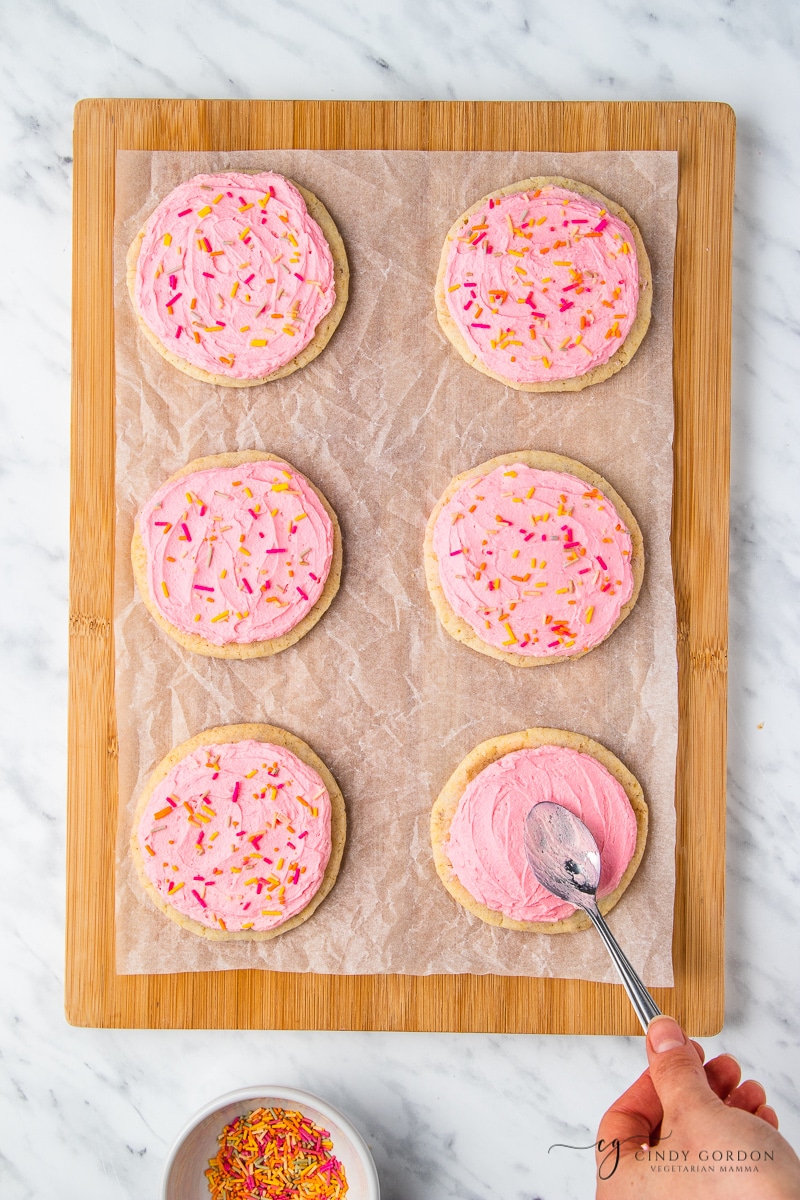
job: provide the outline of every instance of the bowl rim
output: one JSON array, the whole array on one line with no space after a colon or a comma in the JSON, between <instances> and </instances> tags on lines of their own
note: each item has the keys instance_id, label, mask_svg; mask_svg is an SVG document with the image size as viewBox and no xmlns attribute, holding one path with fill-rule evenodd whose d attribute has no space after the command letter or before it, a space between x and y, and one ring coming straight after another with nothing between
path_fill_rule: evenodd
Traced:
<instances>
[{"instance_id":1,"label":"bowl rim","mask_svg":"<svg viewBox=\"0 0 800 1200\"><path fill-rule=\"evenodd\" d=\"M277 1099L304 1104L316 1109L325 1118L338 1126L350 1139L363 1164L367 1183L367 1190L364 1200L380 1200L380 1190L379 1179L373 1158L364 1137L352 1122L340 1109L313 1093L300 1089L273 1084L239 1088L221 1095L210 1101L192 1115L175 1137L163 1165L161 1181L161 1200L168 1200L167 1187L171 1170L181 1146L197 1125L210 1116L217 1110L230 1104L273 1097Z\"/></svg>"}]
</instances>

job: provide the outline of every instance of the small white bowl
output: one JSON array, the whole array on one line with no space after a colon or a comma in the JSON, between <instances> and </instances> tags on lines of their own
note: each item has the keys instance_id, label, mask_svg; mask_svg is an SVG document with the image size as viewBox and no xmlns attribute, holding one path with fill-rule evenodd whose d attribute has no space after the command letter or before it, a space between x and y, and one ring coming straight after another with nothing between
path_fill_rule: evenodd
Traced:
<instances>
[{"instance_id":1,"label":"small white bowl","mask_svg":"<svg viewBox=\"0 0 800 1200\"><path fill-rule=\"evenodd\" d=\"M259 1107L278 1107L298 1111L315 1123L329 1131L333 1142L333 1153L343 1164L348 1184L347 1200L380 1200L378 1174L365 1140L344 1114L320 1098L301 1090L272 1086L235 1090L213 1100L194 1115L176 1139L166 1160L162 1180L161 1200L209 1200L209 1188L204 1172L219 1149L218 1137L225 1125Z\"/></svg>"}]
</instances>

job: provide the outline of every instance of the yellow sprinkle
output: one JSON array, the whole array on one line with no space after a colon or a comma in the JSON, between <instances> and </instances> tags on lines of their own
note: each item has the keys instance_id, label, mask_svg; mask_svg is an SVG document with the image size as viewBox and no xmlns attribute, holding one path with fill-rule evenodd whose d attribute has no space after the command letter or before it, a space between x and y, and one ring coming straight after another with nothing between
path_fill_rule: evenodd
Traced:
<instances>
[{"instance_id":1,"label":"yellow sprinkle","mask_svg":"<svg viewBox=\"0 0 800 1200\"><path fill-rule=\"evenodd\" d=\"M288 326L282 327L282 331L288 335L295 336L295 332L292 328Z\"/></svg>"},{"instance_id":2,"label":"yellow sprinkle","mask_svg":"<svg viewBox=\"0 0 800 1200\"><path fill-rule=\"evenodd\" d=\"M239 546L239 551L243 553L248 556L250 556L250 551L248 550L243 546Z\"/></svg>"},{"instance_id":3,"label":"yellow sprinkle","mask_svg":"<svg viewBox=\"0 0 800 1200\"><path fill-rule=\"evenodd\" d=\"M209 206L205 206L198 211L198 216L202 218L210 214L213 209Z\"/></svg>"},{"instance_id":4,"label":"yellow sprinkle","mask_svg":"<svg viewBox=\"0 0 800 1200\"><path fill-rule=\"evenodd\" d=\"M199 622L201 618L199 613L193 617L195 622Z\"/></svg>"},{"instance_id":5,"label":"yellow sprinkle","mask_svg":"<svg viewBox=\"0 0 800 1200\"><path fill-rule=\"evenodd\" d=\"M210 619L212 623L226 619L230 616L230 610L225 610L225 611L217 615L213 618Z\"/></svg>"},{"instance_id":6,"label":"yellow sprinkle","mask_svg":"<svg viewBox=\"0 0 800 1200\"><path fill-rule=\"evenodd\" d=\"M594 610L594 606L590 606L587 611L586 616L586 624L589 624L591 622Z\"/></svg>"},{"instance_id":7,"label":"yellow sprinkle","mask_svg":"<svg viewBox=\"0 0 800 1200\"><path fill-rule=\"evenodd\" d=\"M253 347L263 347L267 345L267 339L254 339L249 343Z\"/></svg>"},{"instance_id":8,"label":"yellow sprinkle","mask_svg":"<svg viewBox=\"0 0 800 1200\"><path fill-rule=\"evenodd\" d=\"M257 769L254 768L253 770L245 775L245 778L250 778L254 777L257 773Z\"/></svg>"},{"instance_id":9,"label":"yellow sprinkle","mask_svg":"<svg viewBox=\"0 0 800 1200\"><path fill-rule=\"evenodd\" d=\"M163 593L165 597L169 597L169 593L167 585L163 580L161 584Z\"/></svg>"},{"instance_id":10,"label":"yellow sprinkle","mask_svg":"<svg viewBox=\"0 0 800 1200\"><path fill-rule=\"evenodd\" d=\"M171 245L172 237L170 233L165 233L163 240L163 245L167 246Z\"/></svg>"},{"instance_id":11,"label":"yellow sprinkle","mask_svg":"<svg viewBox=\"0 0 800 1200\"><path fill-rule=\"evenodd\" d=\"M233 285L230 294L231 298L235 297L239 287L239 283L237 280Z\"/></svg>"},{"instance_id":12,"label":"yellow sprinkle","mask_svg":"<svg viewBox=\"0 0 800 1200\"><path fill-rule=\"evenodd\" d=\"M512 558L516 558L520 555L520 551L519 549L515 549L512 553Z\"/></svg>"},{"instance_id":13,"label":"yellow sprinkle","mask_svg":"<svg viewBox=\"0 0 800 1200\"><path fill-rule=\"evenodd\" d=\"M223 568L220 572L220 579L222 579L226 578L227 574L227 570Z\"/></svg>"},{"instance_id":14,"label":"yellow sprinkle","mask_svg":"<svg viewBox=\"0 0 800 1200\"><path fill-rule=\"evenodd\" d=\"M540 581L542 582L537 582L535 585L536 588L542 588L547 586L547 583L544 581Z\"/></svg>"},{"instance_id":15,"label":"yellow sprinkle","mask_svg":"<svg viewBox=\"0 0 800 1200\"><path fill-rule=\"evenodd\" d=\"M456 284L449 287L448 286L448 291L451 292L459 289L461 285L460 284Z\"/></svg>"},{"instance_id":16,"label":"yellow sprinkle","mask_svg":"<svg viewBox=\"0 0 800 1200\"><path fill-rule=\"evenodd\" d=\"M517 472L513 470L508 470L510 471L504 472L504 477L510 477L514 478L517 476Z\"/></svg>"},{"instance_id":17,"label":"yellow sprinkle","mask_svg":"<svg viewBox=\"0 0 800 1200\"><path fill-rule=\"evenodd\" d=\"M213 203L215 204L219 203L222 199L223 197L223 193L221 193L214 199Z\"/></svg>"},{"instance_id":18,"label":"yellow sprinkle","mask_svg":"<svg viewBox=\"0 0 800 1200\"><path fill-rule=\"evenodd\" d=\"M247 211L253 207L253 203L246 203L243 205L239 206L238 210L241 212Z\"/></svg>"},{"instance_id":19,"label":"yellow sprinkle","mask_svg":"<svg viewBox=\"0 0 800 1200\"><path fill-rule=\"evenodd\" d=\"M512 630L509 622L504 622L504 627L507 631L509 635L509 639L501 644L505 645L510 645L516 643L517 639Z\"/></svg>"},{"instance_id":20,"label":"yellow sprinkle","mask_svg":"<svg viewBox=\"0 0 800 1200\"><path fill-rule=\"evenodd\" d=\"M239 240L243 239L247 236L250 231L250 227L246 227L239 233Z\"/></svg>"},{"instance_id":21,"label":"yellow sprinkle","mask_svg":"<svg viewBox=\"0 0 800 1200\"><path fill-rule=\"evenodd\" d=\"M553 265L566 266L570 266L572 265L571 261L559 260L553 260Z\"/></svg>"}]
</instances>

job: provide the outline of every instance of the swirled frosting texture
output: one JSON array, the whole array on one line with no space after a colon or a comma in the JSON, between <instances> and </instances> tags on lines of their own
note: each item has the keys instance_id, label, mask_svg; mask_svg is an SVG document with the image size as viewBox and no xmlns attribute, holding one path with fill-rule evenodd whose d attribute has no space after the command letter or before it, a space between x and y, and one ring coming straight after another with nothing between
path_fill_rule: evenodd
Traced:
<instances>
[{"instance_id":1,"label":"swirled frosting texture","mask_svg":"<svg viewBox=\"0 0 800 1200\"><path fill-rule=\"evenodd\" d=\"M488 369L516 383L536 383L577 378L606 363L623 343L636 318L639 290L639 276L635 241L629 227L595 200L552 184L538 189L489 198L451 242L444 275L444 293L448 310L467 346Z\"/></svg>"},{"instance_id":2,"label":"swirled frosting texture","mask_svg":"<svg viewBox=\"0 0 800 1200\"><path fill-rule=\"evenodd\" d=\"M328 792L318 773L283 746L251 740L200 747L183 758L154 789L138 824L138 841L145 874L161 899L182 915L212 929L265 931L279 926L306 907L320 887L331 852L331 804Z\"/></svg>"},{"instance_id":3,"label":"swirled frosting texture","mask_svg":"<svg viewBox=\"0 0 800 1200\"><path fill-rule=\"evenodd\" d=\"M519 463L499 466L487 474L468 478L443 506L434 525L433 542L442 589L450 606L487 645L518 655L553 658L567 657L586 651L601 642L613 628L633 591L631 536L609 498L579 478L562 472L540 470Z\"/></svg>"},{"instance_id":4,"label":"swirled frosting texture","mask_svg":"<svg viewBox=\"0 0 800 1200\"><path fill-rule=\"evenodd\" d=\"M290 181L273 172L256 174L230 173L197 176L175 188L158 206L147 223L136 267L135 298L139 314L164 346L190 364L209 373L241 379L264 379L292 361L309 344L320 321L334 307L334 265L330 248L317 222L309 215L302 195Z\"/></svg>"},{"instance_id":5,"label":"swirled frosting texture","mask_svg":"<svg viewBox=\"0 0 800 1200\"><path fill-rule=\"evenodd\" d=\"M322 594L332 561L334 534L331 518L304 476L282 461L262 460L231 467L216 467L187 474L162 485L144 506L138 525L146 551L149 593L160 614L181 632L199 635L215 645L261 642L281 637L292 629L308 614Z\"/></svg>"},{"instance_id":6,"label":"swirled frosting texture","mask_svg":"<svg viewBox=\"0 0 800 1200\"><path fill-rule=\"evenodd\" d=\"M465 789L451 823L449 841L445 848L456 877L475 899L488 908L518 921L551 922L570 916L576 909L548 892L536 880L528 864L524 848L524 822L533 805L546 801L562 805L585 823L595 839L603 862L597 896L604 897L616 889L636 849L637 828L635 815L621 784L595 758L566 747L546 745L509 753L482 770Z\"/></svg>"}]
</instances>

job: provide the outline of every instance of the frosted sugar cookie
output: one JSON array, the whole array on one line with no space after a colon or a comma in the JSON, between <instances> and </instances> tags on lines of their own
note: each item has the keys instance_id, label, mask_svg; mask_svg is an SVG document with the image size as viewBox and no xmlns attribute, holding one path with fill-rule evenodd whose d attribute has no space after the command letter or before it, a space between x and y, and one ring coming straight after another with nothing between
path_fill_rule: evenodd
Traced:
<instances>
[{"instance_id":1,"label":"frosted sugar cookie","mask_svg":"<svg viewBox=\"0 0 800 1200\"><path fill-rule=\"evenodd\" d=\"M141 884L151 901L172 920L193 933L215 940L269 939L306 921L333 887L340 865L347 830L343 795L325 765L302 740L272 725L245 724L212 728L175 747L155 769L137 805L130 845Z\"/></svg>"},{"instance_id":2,"label":"frosted sugar cookie","mask_svg":"<svg viewBox=\"0 0 800 1200\"><path fill-rule=\"evenodd\" d=\"M476 369L520 391L575 391L608 378L629 361L642 341L650 320L652 279L647 253L636 225L624 209L587 185L560 177L531 178L494 191L467 210L449 230L442 252L436 286L437 315L442 329L465 360Z\"/></svg>"},{"instance_id":3,"label":"frosted sugar cookie","mask_svg":"<svg viewBox=\"0 0 800 1200\"><path fill-rule=\"evenodd\" d=\"M590 927L589 917L552 895L538 883L528 865L524 848L524 821L535 803L547 801L562 805L588 825L603 859L598 895L600 912L607 913L619 900L639 866L647 837L648 815L641 787L635 778L609 750L587 737L558 729L536 728L491 739L477 746L458 766L433 805L430 830L436 869L445 887L460 904L489 924L509 929L546 933L569 932Z\"/></svg>"},{"instance_id":4,"label":"frosted sugar cookie","mask_svg":"<svg viewBox=\"0 0 800 1200\"><path fill-rule=\"evenodd\" d=\"M211 456L195 460L171 477L150 497L135 523L132 545L132 565L139 591L150 613L163 630L188 649L209 656L241 659L274 654L295 643L318 622L339 589L342 558L341 536L335 513L319 490L286 461L259 450Z\"/></svg>"},{"instance_id":5,"label":"frosted sugar cookie","mask_svg":"<svg viewBox=\"0 0 800 1200\"><path fill-rule=\"evenodd\" d=\"M440 620L449 634L477 651L519 666L535 666L581 656L605 640L633 609L644 573L644 551L640 529L626 504L600 475L575 460L541 451L520 451L500 456L457 476L448 486L429 518L424 542L427 585Z\"/></svg>"},{"instance_id":6,"label":"frosted sugar cookie","mask_svg":"<svg viewBox=\"0 0 800 1200\"><path fill-rule=\"evenodd\" d=\"M219 385L248 386L283 377L312 361L326 345L345 311L350 274L343 242L326 207L310 191L274 172L199 175L181 184L162 200L130 247L127 262L127 286L144 335L171 364L196 378Z\"/></svg>"}]
</instances>

